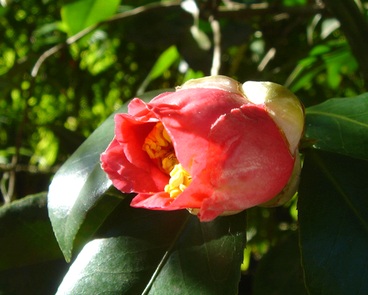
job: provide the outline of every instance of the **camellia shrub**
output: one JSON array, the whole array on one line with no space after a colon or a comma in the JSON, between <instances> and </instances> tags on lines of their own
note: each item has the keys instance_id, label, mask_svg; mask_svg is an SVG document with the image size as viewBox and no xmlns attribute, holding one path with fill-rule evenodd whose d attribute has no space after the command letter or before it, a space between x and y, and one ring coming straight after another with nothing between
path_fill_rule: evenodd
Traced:
<instances>
[{"instance_id":1,"label":"camellia shrub","mask_svg":"<svg viewBox=\"0 0 368 295\"><path fill-rule=\"evenodd\" d=\"M358 131L365 119L363 115L367 107L367 96L329 100L322 104L307 108L305 119L303 106L295 96L283 86L269 82L246 82L242 84L223 76L211 76L187 82L172 92L155 91L134 99L106 120L82 145L59 170L51 184L48 196L48 210L56 238L66 260L70 261L74 251L80 251L60 285L57 294L85 294L85 289L92 288L98 292L120 292L129 294L166 294L173 289L178 294L185 292L196 294L236 294L246 253L247 209L256 206L269 207L281 205L290 200L298 190L299 239L302 263L294 234L286 239L284 251L279 247L262 259L259 269L261 279L256 280L254 288L261 293L280 285L278 277L283 280L291 267L296 270L290 278L294 284L291 292L305 293L304 281L312 293L322 284L331 289L351 291L352 284L335 285L330 281L322 282L325 267L332 269L337 262L353 269L357 266L346 262L351 259L351 247L363 249L364 220L366 188L363 167L366 163L350 157L361 157L363 150L356 145L366 140L366 134ZM356 277L352 282L363 284L362 277ZM341 247L334 244L340 238ZM266 269L271 264L274 271Z\"/></svg>"},{"instance_id":2,"label":"camellia shrub","mask_svg":"<svg viewBox=\"0 0 368 295\"><path fill-rule=\"evenodd\" d=\"M226 1L190 0L176 1L126 0L18 1L2 0L0 4L0 26L3 33L0 53L0 295L88 295L92 294L195 295L368 295L367 265L368 261L368 42L367 1L342 0Z\"/></svg>"}]
</instances>

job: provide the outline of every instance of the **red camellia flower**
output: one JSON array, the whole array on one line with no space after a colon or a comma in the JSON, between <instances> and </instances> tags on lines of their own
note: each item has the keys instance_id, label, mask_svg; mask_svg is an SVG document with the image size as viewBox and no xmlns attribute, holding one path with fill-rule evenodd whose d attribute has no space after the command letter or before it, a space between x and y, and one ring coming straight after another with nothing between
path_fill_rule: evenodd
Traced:
<instances>
[{"instance_id":1,"label":"red camellia flower","mask_svg":"<svg viewBox=\"0 0 368 295\"><path fill-rule=\"evenodd\" d=\"M158 210L169 210L186 209L198 215L201 221L209 221L220 215L232 214L257 205L278 205L293 195L296 189L300 168L298 145L304 127L304 110L298 99L284 87L270 82L247 82L243 84L224 76L213 76L188 81L174 92L162 93L147 103L135 97L130 103L127 114L116 114L115 119L115 137L101 157L102 167L116 188L127 193L133 192L137 193L130 206Z\"/></svg>"}]
</instances>

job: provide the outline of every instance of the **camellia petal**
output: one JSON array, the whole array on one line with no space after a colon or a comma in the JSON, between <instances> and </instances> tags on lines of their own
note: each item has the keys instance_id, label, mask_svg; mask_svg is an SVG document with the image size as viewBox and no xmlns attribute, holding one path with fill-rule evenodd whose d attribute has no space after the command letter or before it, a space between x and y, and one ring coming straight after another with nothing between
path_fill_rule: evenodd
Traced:
<instances>
[{"instance_id":1,"label":"camellia petal","mask_svg":"<svg viewBox=\"0 0 368 295\"><path fill-rule=\"evenodd\" d=\"M115 139L101 156L102 166L116 187L124 192L135 192L139 194L131 201L131 206L157 210L175 210L187 208L192 214L198 214L201 221L209 221L220 215L232 214L254 206L279 204L292 196L297 188L297 179L300 169L297 147L303 131L304 117L303 107L293 94L280 85L266 82L247 82L243 84L224 76L213 76L189 81L173 92L164 93L156 97L147 104L136 98L129 104L128 113L116 115Z\"/></svg>"},{"instance_id":2,"label":"camellia petal","mask_svg":"<svg viewBox=\"0 0 368 295\"><path fill-rule=\"evenodd\" d=\"M259 205L259 206L264 207L274 207L279 206L284 204L288 201L294 196L296 191L299 184L301 169L301 165L300 156L297 152L296 157L292 174L287 184L280 193L270 200L266 202Z\"/></svg>"},{"instance_id":3,"label":"camellia petal","mask_svg":"<svg viewBox=\"0 0 368 295\"><path fill-rule=\"evenodd\" d=\"M176 155L182 165L192 174L196 174L196 170L202 170L206 167L203 166L204 162L203 152L207 149L209 144L208 137L212 124L216 122L220 116L231 111L232 109L237 108L244 104L245 98L239 94L210 88L200 88L196 89L189 89L163 95L151 101L148 105L151 110L162 122L166 129L173 139Z\"/></svg>"},{"instance_id":4,"label":"camellia petal","mask_svg":"<svg viewBox=\"0 0 368 295\"><path fill-rule=\"evenodd\" d=\"M288 145L280 135L278 127L267 113L263 109L256 106L245 106L234 110L220 118L212 128L209 137L210 145L207 152L206 167L199 175L192 176L201 180L196 186L194 182L183 194L190 195L185 201L198 204L198 199L202 199L199 214L201 221L207 221L213 219L213 215L218 215L228 211L240 211L258 205L269 200L280 192L289 180L294 164L294 159L289 152ZM184 195L183 198L177 198L172 205L184 205ZM242 129L246 132L238 132Z\"/></svg>"},{"instance_id":5,"label":"camellia petal","mask_svg":"<svg viewBox=\"0 0 368 295\"><path fill-rule=\"evenodd\" d=\"M167 193L165 192L159 192L157 193L150 193L152 194L142 193L138 194L132 201L130 206L145 208L155 210L174 210L169 208L170 204L172 203L172 199L168 198ZM183 208L174 208L177 209L185 209Z\"/></svg>"},{"instance_id":6,"label":"camellia petal","mask_svg":"<svg viewBox=\"0 0 368 295\"><path fill-rule=\"evenodd\" d=\"M243 84L242 89L247 98L253 103L258 104L265 105L270 115L273 119L276 122L287 138L291 152L294 154L297 148L304 129L304 110L303 106L295 95L286 88L278 84L270 82L260 82L248 81Z\"/></svg>"},{"instance_id":7,"label":"camellia petal","mask_svg":"<svg viewBox=\"0 0 368 295\"><path fill-rule=\"evenodd\" d=\"M161 191L162 187L168 182L169 177L165 174L151 161L146 153L141 149L145 138L154 125L154 123L137 121L129 115L125 114L117 114L115 117L115 136L112 142L107 149L101 156L102 167L109 176L115 187L124 192L156 192Z\"/></svg>"},{"instance_id":8,"label":"camellia petal","mask_svg":"<svg viewBox=\"0 0 368 295\"><path fill-rule=\"evenodd\" d=\"M168 181L168 177L160 173L157 168L152 165L152 169L144 169L136 166L127 160L120 144L115 139L109 146L106 152L101 155L102 167L109 176L115 187L124 192L129 193L141 191L146 192L159 191L162 185ZM135 179L131 179L131 175L135 175Z\"/></svg>"}]
</instances>

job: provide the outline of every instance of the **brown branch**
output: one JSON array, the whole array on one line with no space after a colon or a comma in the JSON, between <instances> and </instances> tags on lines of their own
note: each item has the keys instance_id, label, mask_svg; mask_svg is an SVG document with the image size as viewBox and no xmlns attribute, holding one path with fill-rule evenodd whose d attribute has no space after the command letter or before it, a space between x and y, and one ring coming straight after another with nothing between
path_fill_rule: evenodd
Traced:
<instances>
[{"instance_id":1,"label":"brown branch","mask_svg":"<svg viewBox=\"0 0 368 295\"><path fill-rule=\"evenodd\" d=\"M245 19L249 17L268 15L275 15L279 14L296 15L300 16L309 17L318 13L326 13L325 5L319 4L299 6L293 6L289 7L278 5L271 5L267 3L253 4L244 4L227 1L227 5L219 7L216 17L220 18L225 17L223 18Z\"/></svg>"},{"instance_id":2,"label":"brown branch","mask_svg":"<svg viewBox=\"0 0 368 295\"><path fill-rule=\"evenodd\" d=\"M243 19L247 17L265 15L271 15L283 13L304 16L308 16L326 11L322 5L312 5L297 7L299 6L293 7L271 6L267 4L249 4L251 5L242 4L230 1L224 1L225 6L218 6L217 11L211 11L209 15L213 15L216 19L223 18L239 18ZM104 21L95 24L85 29L70 37L63 43L58 44L44 52L39 58L32 69L31 74L33 78L37 76L40 68L46 59L53 55L62 49L76 42L102 25L112 23L145 12L166 7L171 7L180 6L181 1L175 0L176 1L158 2L152 3L135 8L131 10L119 13Z\"/></svg>"},{"instance_id":3,"label":"brown branch","mask_svg":"<svg viewBox=\"0 0 368 295\"><path fill-rule=\"evenodd\" d=\"M173 1L152 3L135 8L131 10L119 13L104 21L100 22L88 27L74 35L66 39L65 43L61 43L54 46L46 51L39 57L31 71L31 75L33 78L36 77L42 64L43 64L45 60L59 51L64 48L76 42L96 29L102 25L111 23L148 11L157 9L161 9L163 7L169 7L180 6L180 1L177 0Z\"/></svg>"},{"instance_id":4,"label":"brown branch","mask_svg":"<svg viewBox=\"0 0 368 295\"><path fill-rule=\"evenodd\" d=\"M14 200L14 195L16 183L16 168L18 164L23 137L24 131L28 121L28 113L30 106L27 102L27 98L25 94L22 97L26 98L21 120L15 135L15 152L12 158L10 166L9 164L10 169L6 172L8 178L7 189L5 183L2 183L1 190L2 190L5 203L9 203ZM30 82L29 92L32 93L34 88L34 82L33 78Z\"/></svg>"},{"instance_id":5,"label":"brown branch","mask_svg":"<svg viewBox=\"0 0 368 295\"><path fill-rule=\"evenodd\" d=\"M9 163L11 164L0 164L0 171L3 172L12 172L10 171L19 172L26 172L32 174L45 174L54 173L59 169L59 165L49 167L44 169L40 169L37 165L23 164L13 163Z\"/></svg>"}]
</instances>

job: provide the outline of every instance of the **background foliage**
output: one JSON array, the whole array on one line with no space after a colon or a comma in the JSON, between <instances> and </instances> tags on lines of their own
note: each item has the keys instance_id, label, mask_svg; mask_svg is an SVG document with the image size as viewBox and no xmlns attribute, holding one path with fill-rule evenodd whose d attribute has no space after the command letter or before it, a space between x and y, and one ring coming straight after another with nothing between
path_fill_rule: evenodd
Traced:
<instances>
[{"instance_id":1,"label":"background foliage","mask_svg":"<svg viewBox=\"0 0 368 295\"><path fill-rule=\"evenodd\" d=\"M0 171L0 294L56 294L88 294L95 293L124 294L367 294L368 200L367 178L368 140L368 54L367 1L342 0L194 1L119 1L115 0L43 1L2 0L0 9ZM155 212L133 209L128 206L131 196L121 194L110 188L106 176L99 168L98 157L112 137L112 113L125 110L126 102L136 95L148 100L164 89L172 88L191 78L201 77L218 71L219 60L219 73L240 80L267 80L286 85L304 102L307 116L301 150L304 161L299 193L288 205L278 208L253 208L235 216L218 218L214 222L201 224L185 212Z\"/></svg>"}]
</instances>

